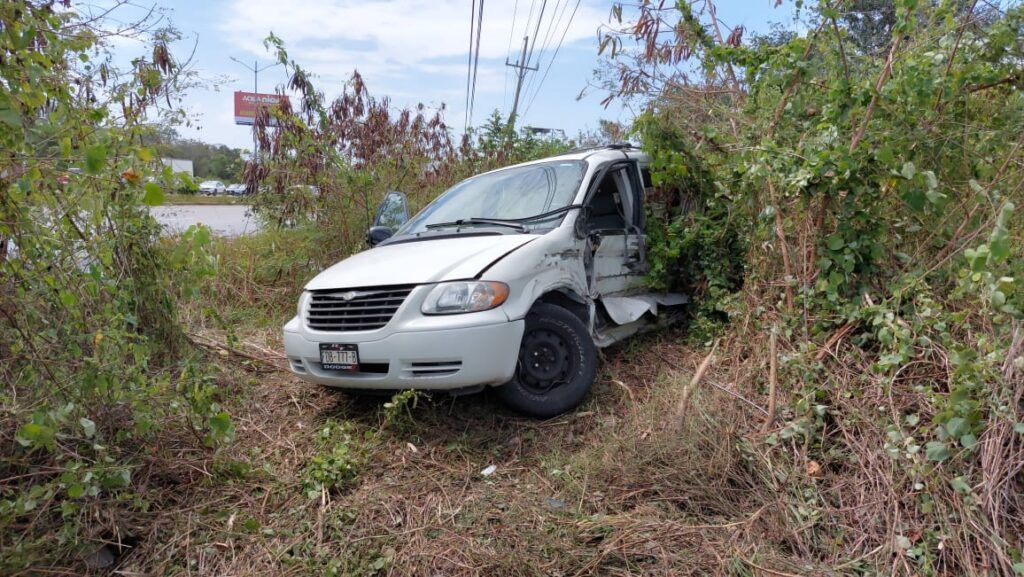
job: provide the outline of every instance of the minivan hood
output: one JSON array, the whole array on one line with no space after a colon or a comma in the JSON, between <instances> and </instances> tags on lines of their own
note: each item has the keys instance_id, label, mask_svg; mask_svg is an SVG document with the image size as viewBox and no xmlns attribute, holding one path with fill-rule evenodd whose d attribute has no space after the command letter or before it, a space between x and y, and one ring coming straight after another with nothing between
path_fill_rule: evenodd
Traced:
<instances>
[{"instance_id":1,"label":"minivan hood","mask_svg":"<svg viewBox=\"0 0 1024 577\"><path fill-rule=\"evenodd\" d=\"M330 267L308 282L305 290L316 290L427 283L474 278L488 266L514 250L536 239L538 235L517 234L513 235L473 235L390 244L358 253Z\"/></svg>"}]
</instances>

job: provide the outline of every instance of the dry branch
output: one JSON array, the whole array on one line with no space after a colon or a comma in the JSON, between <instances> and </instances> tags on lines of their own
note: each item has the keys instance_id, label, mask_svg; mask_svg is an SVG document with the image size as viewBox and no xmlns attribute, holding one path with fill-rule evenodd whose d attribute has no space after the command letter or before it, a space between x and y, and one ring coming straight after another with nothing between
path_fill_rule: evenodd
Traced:
<instances>
[{"instance_id":1,"label":"dry branch","mask_svg":"<svg viewBox=\"0 0 1024 577\"><path fill-rule=\"evenodd\" d=\"M767 417L762 427L761 433L767 433L771 426L774 420L776 412L777 376L777 332L773 329L770 334L769 346L770 350L769 373L769 390L768 413Z\"/></svg>"},{"instance_id":2,"label":"dry branch","mask_svg":"<svg viewBox=\"0 0 1024 577\"><path fill-rule=\"evenodd\" d=\"M698 367L691 380L683 390L675 412L677 422L681 422L684 414L688 406L690 397L703 378L711 364L714 354L717 349L719 341L717 339L712 346L711 350Z\"/></svg>"}]
</instances>

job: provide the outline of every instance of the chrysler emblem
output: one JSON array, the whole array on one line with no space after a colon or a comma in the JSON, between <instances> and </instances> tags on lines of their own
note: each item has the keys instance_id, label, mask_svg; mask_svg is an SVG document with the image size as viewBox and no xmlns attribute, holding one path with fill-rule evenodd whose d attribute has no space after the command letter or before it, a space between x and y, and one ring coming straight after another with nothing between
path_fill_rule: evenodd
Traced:
<instances>
[{"instance_id":1,"label":"chrysler emblem","mask_svg":"<svg viewBox=\"0 0 1024 577\"><path fill-rule=\"evenodd\" d=\"M373 293L362 291L348 291L344 292L334 293L328 295L335 298L339 298L347 302L359 297L366 296Z\"/></svg>"}]
</instances>

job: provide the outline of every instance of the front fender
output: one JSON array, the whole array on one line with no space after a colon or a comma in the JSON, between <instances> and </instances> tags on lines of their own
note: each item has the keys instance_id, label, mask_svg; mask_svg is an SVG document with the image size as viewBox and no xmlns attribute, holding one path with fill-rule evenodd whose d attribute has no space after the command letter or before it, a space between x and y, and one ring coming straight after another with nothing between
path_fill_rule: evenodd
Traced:
<instances>
[{"instance_id":1,"label":"front fender","mask_svg":"<svg viewBox=\"0 0 1024 577\"><path fill-rule=\"evenodd\" d=\"M544 295L553 291L559 291L569 294L572 299L584 304L588 303L586 277L583 262L583 243L574 238L570 228L563 227L536 241L520 248L497 263L482 276L489 280L499 280L510 284L510 299L502 306L511 321L524 318L537 300Z\"/></svg>"}]
</instances>

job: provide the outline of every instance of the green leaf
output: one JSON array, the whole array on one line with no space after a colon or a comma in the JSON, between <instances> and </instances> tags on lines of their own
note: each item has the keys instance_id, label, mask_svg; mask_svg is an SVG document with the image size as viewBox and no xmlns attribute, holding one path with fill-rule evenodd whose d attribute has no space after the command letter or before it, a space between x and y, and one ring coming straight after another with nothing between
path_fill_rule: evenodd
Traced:
<instances>
[{"instance_id":1,"label":"green leaf","mask_svg":"<svg viewBox=\"0 0 1024 577\"><path fill-rule=\"evenodd\" d=\"M977 438L972 434L968 433L960 437L960 442L962 446L966 449L970 449L974 447L977 443Z\"/></svg>"},{"instance_id":2,"label":"green leaf","mask_svg":"<svg viewBox=\"0 0 1024 577\"><path fill-rule=\"evenodd\" d=\"M928 170L921 173L925 176L927 185L929 190L934 190L938 187L938 183L937 178L933 171Z\"/></svg>"},{"instance_id":3,"label":"green leaf","mask_svg":"<svg viewBox=\"0 0 1024 577\"><path fill-rule=\"evenodd\" d=\"M24 447L29 448L46 448L52 446L55 436L55 432L53 428L33 422L25 424L19 428L16 437L17 442Z\"/></svg>"},{"instance_id":4,"label":"green leaf","mask_svg":"<svg viewBox=\"0 0 1024 577\"><path fill-rule=\"evenodd\" d=\"M833 235L827 238L827 245L829 249L833 251L837 251L841 249L845 244L843 238L837 235Z\"/></svg>"},{"instance_id":5,"label":"green leaf","mask_svg":"<svg viewBox=\"0 0 1024 577\"><path fill-rule=\"evenodd\" d=\"M125 488L129 486L131 478L130 470L126 469L120 469L104 475L101 477L101 483L104 488L111 489Z\"/></svg>"},{"instance_id":6,"label":"green leaf","mask_svg":"<svg viewBox=\"0 0 1024 577\"><path fill-rule=\"evenodd\" d=\"M105 146L101 145L94 145L86 150L85 161L85 171L90 174L98 174L103 168L106 162L107 151Z\"/></svg>"},{"instance_id":7,"label":"green leaf","mask_svg":"<svg viewBox=\"0 0 1024 577\"><path fill-rule=\"evenodd\" d=\"M902 196L903 200L913 209L916 211L922 210L926 205L928 201L928 197L927 194L918 190L906 191Z\"/></svg>"},{"instance_id":8,"label":"green leaf","mask_svg":"<svg viewBox=\"0 0 1024 577\"><path fill-rule=\"evenodd\" d=\"M77 297L73 292L63 289L59 293L59 299L62 304L66 307L71 307L75 305L78 301Z\"/></svg>"},{"instance_id":9,"label":"green leaf","mask_svg":"<svg viewBox=\"0 0 1024 577\"><path fill-rule=\"evenodd\" d=\"M912 180L916 173L916 168L913 163L908 161L903 164L900 174L906 179L909 180Z\"/></svg>"},{"instance_id":10,"label":"green leaf","mask_svg":"<svg viewBox=\"0 0 1024 577\"><path fill-rule=\"evenodd\" d=\"M946 423L945 428L948 434L952 437L958 437L968 432L969 428L966 419L959 417L952 418Z\"/></svg>"},{"instance_id":11,"label":"green leaf","mask_svg":"<svg viewBox=\"0 0 1024 577\"><path fill-rule=\"evenodd\" d=\"M80 484L76 483L68 486L67 491L69 497L73 499L77 499L85 494L85 487Z\"/></svg>"},{"instance_id":12,"label":"green leaf","mask_svg":"<svg viewBox=\"0 0 1024 577\"><path fill-rule=\"evenodd\" d=\"M209 418L210 435L208 441L223 441L228 440L232 437L234 432L230 417L227 412L222 411Z\"/></svg>"},{"instance_id":13,"label":"green leaf","mask_svg":"<svg viewBox=\"0 0 1024 577\"><path fill-rule=\"evenodd\" d=\"M946 197L946 195L933 188L924 193L928 201L934 205L939 205Z\"/></svg>"},{"instance_id":14,"label":"green leaf","mask_svg":"<svg viewBox=\"0 0 1024 577\"><path fill-rule=\"evenodd\" d=\"M947 446L944 442L938 441L932 441L926 444L926 459L933 461L942 461L948 458L950 454Z\"/></svg>"},{"instance_id":15,"label":"green leaf","mask_svg":"<svg viewBox=\"0 0 1024 577\"><path fill-rule=\"evenodd\" d=\"M966 494L970 493L971 489L969 485L964 481L962 476L954 477L950 482L950 484L955 491L960 494Z\"/></svg>"},{"instance_id":16,"label":"green leaf","mask_svg":"<svg viewBox=\"0 0 1024 577\"><path fill-rule=\"evenodd\" d=\"M1016 433L1024 435L1024 422L1020 422L1022 423L1016 423L1014 426L1014 430Z\"/></svg>"},{"instance_id":17,"label":"green leaf","mask_svg":"<svg viewBox=\"0 0 1024 577\"><path fill-rule=\"evenodd\" d=\"M8 125L14 128L20 128L22 125L22 117L16 110L9 108L0 108L0 122Z\"/></svg>"},{"instance_id":18,"label":"green leaf","mask_svg":"<svg viewBox=\"0 0 1024 577\"><path fill-rule=\"evenodd\" d=\"M1003 306L1006 302L1006 296L1002 291L996 290L991 293L990 298L990 304L995 308L999 308Z\"/></svg>"},{"instance_id":19,"label":"green leaf","mask_svg":"<svg viewBox=\"0 0 1024 577\"><path fill-rule=\"evenodd\" d=\"M993 260L1000 261L1004 259L1010 255L1011 249L1009 236L1005 230L996 229L993 234L989 244L990 253Z\"/></svg>"},{"instance_id":20,"label":"green leaf","mask_svg":"<svg viewBox=\"0 0 1024 577\"><path fill-rule=\"evenodd\" d=\"M885 165L890 166L895 163L895 157L892 149L886 146L879 149L876 153L876 157L878 161Z\"/></svg>"},{"instance_id":21,"label":"green leaf","mask_svg":"<svg viewBox=\"0 0 1024 577\"><path fill-rule=\"evenodd\" d=\"M161 187L157 184L153 182L150 182L145 185L144 190L143 203L150 206L155 206L162 205L165 200L165 196Z\"/></svg>"},{"instance_id":22,"label":"green leaf","mask_svg":"<svg viewBox=\"0 0 1024 577\"><path fill-rule=\"evenodd\" d=\"M95 423L91 420L87 418L83 417L79 421L84 433L87 438L91 438L95 435L96 427Z\"/></svg>"}]
</instances>

